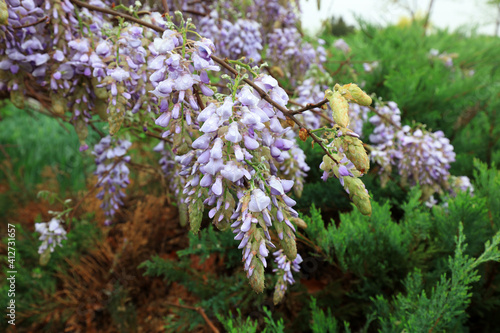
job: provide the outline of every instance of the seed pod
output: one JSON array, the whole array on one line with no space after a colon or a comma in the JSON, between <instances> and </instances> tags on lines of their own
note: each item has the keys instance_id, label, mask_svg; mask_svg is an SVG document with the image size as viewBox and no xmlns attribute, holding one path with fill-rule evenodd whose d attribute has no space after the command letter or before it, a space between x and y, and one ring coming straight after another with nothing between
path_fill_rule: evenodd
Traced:
<instances>
[{"instance_id":1,"label":"seed pod","mask_svg":"<svg viewBox=\"0 0 500 333\"><path fill-rule=\"evenodd\" d=\"M371 97L355 84L353 83L344 86L350 94L352 98L353 101L360 105L367 106L371 105L372 101Z\"/></svg>"},{"instance_id":2,"label":"seed pod","mask_svg":"<svg viewBox=\"0 0 500 333\"><path fill-rule=\"evenodd\" d=\"M296 245L295 236L292 230L286 225L284 225L284 234L283 238L280 242L281 245L285 254L289 260L293 260L296 258L297 254L297 250Z\"/></svg>"},{"instance_id":3,"label":"seed pod","mask_svg":"<svg viewBox=\"0 0 500 333\"><path fill-rule=\"evenodd\" d=\"M369 158L363 145L362 141L357 138L349 136L345 136L342 143L341 147L342 147L346 156L355 166L357 170L364 174L369 170L370 164Z\"/></svg>"},{"instance_id":4,"label":"seed pod","mask_svg":"<svg viewBox=\"0 0 500 333\"><path fill-rule=\"evenodd\" d=\"M4 25L8 25L8 17L9 17L7 5L6 6L5 0L0 0L0 24Z\"/></svg>"},{"instance_id":5,"label":"seed pod","mask_svg":"<svg viewBox=\"0 0 500 333\"><path fill-rule=\"evenodd\" d=\"M188 211L189 215L189 219L191 231L194 233L198 233L200 228L204 209L204 205L200 199L197 199L193 204L189 205Z\"/></svg>"},{"instance_id":6,"label":"seed pod","mask_svg":"<svg viewBox=\"0 0 500 333\"><path fill-rule=\"evenodd\" d=\"M349 105L346 99L342 96L340 92L337 91L333 92L330 90L325 91L325 96L329 101L330 105L332 109L332 113L333 119L339 126L344 127L348 127L349 123L349 117L348 113Z\"/></svg>"},{"instance_id":7,"label":"seed pod","mask_svg":"<svg viewBox=\"0 0 500 333\"><path fill-rule=\"evenodd\" d=\"M349 177L344 177L344 186L349 193L351 199L358 209L363 215L371 215L371 211L372 211L371 207L370 198L363 183L359 178Z\"/></svg>"},{"instance_id":8,"label":"seed pod","mask_svg":"<svg viewBox=\"0 0 500 333\"><path fill-rule=\"evenodd\" d=\"M255 256L254 256L251 263L251 268L253 265L254 269L253 272L249 279L250 283L251 286L256 293L260 293L263 292L265 286L264 281L265 280L264 273L264 268L262 262Z\"/></svg>"}]
</instances>

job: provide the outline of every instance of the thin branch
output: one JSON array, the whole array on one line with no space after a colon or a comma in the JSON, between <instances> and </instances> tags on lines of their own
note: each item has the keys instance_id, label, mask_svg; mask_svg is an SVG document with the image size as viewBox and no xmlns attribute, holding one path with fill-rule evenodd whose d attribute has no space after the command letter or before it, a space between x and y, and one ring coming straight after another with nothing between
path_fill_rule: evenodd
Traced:
<instances>
[{"instance_id":1,"label":"thin branch","mask_svg":"<svg viewBox=\"0 0 500 333\"><path fill-rule=\"evenodd\" d=\"M403 129L402 128L402 127L398 125L391 119L385 115L381 114L377 109L373 108L375 107L367 106L380 117L387 121L393 126L399 130Z\"/></svg>"},{"instance_id":2,"label":"thin branch","mask_svg":"<svg viewBox=\"0 0 500 333\"><path fill-rule=\"evenodd\" d=\"M30 27L38 24L43 22L43 21L47 20L46 24L48 24L50 20L51 19L47 16L45 16L34 22L27 24L19 26L13 27L11 28L16 29L20 29Z\"/></svg>"},{"instance_id":3,"label":"thin branch","mask_svg":"<svg viewBox=\"0 0 500 333\"><path fill-rule=\"evenodd\" d=\"M308 107L315 104L307 104L305 108L304 106L305 105L290 100L289 103L290 104L298 106L303 108L303 110L299 112L311 111L311 112L315 113L321 117L326 120L330 123L334 123L333 119L329 118L327 115L323 114L323 112L319 110L310 109L306 109L306 107ZM295 111L297 111L297 110L293 111L290 112L293 114L300 113Z\"/></svg>"},{"instance_id":4,"label":"thin branch","mask_svg":"<svg viewBox=\"0 0 500 333\"><path fill-rule=\"evenodd\" d=\"M219 333L219 331L208 317L202 307L196 307L178 304L166 301L165 303L168 305L177 307L196 311L202 316L206 323L214 333Z\"/></svg>"},{"instance_id":5,"label":"thin branch","mask_svg":"<svg viewBox=\"0 0 500 333\"><path fill-rule=\"evenodd\" d=\"M195 15L204 17L209 15L208 14L193 10L185 9L184 8L183 12L189 13Z\"/></svg>"},{"instance_id":6,"label":"thin branch","mask_svg":"<svg viewBox=\"0 0 500 333\"><path fill-rule=\"evenodd\" d=\"M165 29L136 18L130 15L113 10L99 7L92 5L86 3L78 0L68 0L71 2L81 7L87 8L93 11L101 12L107 14L124 18L128 20L149 28L160 33L164 33Z\"/></svg>"},{"instance_id":7,"label":"thin branch","mask_svg":"<svg viewBox=\"0 0 500 333\"><path fill-rule=\"evenodd\" d=\"M193 87L193 91L196 97L198 103L201 108L201 109L205 109L205 107L202 99L201 98L200 94L197 88L197 85L194 85Z\"/></svg>"},{"instance_id":8,"label":"thin branch","mask_svg":"<svg viewBox=\"0 0 500 333\"><path fill-rule=\"evenodd\" d=\"M331 73L331 75L332 77L338 74L342 70L343 66L351 62L351 58L355 55L353 54L351 54L349 58L343 61L339 64L339 66L335 72Z\"/></svg>"},{"instance_id":9,"label":"thin branch","mask_svg":"<svg viewBox=\"0 0 500 333\"><path fill-rule=\"evenodd\" d=\"M169 12L170 12L169 10L168 1L166 0L162 0L163 7L164 9L165 15L170 15Z\"/></svg>"},{"instance_id":10,"label":"thin branch","mask_svg":"<svg viewBox=\"0 0 500 333\"><path fill-rule=\"evenodd\" d=\"M427 11L424 22L423 26L425 30L426 29L429 22L432 10L432 8L434 4L434 0L430 0Z\"/></svg>"},{"instance_id":11,"label":"thin branch","mask_svg":"<svg viewBox=\"0 0 500 333\"><path fill-rule=\"evenodd\" d=\"M101 138L103 138L107 135L105 134L95 126L93 122L88 122L94 131L95 131L99 134Z\"/></svg>"},{"instance_id":12,"label":"thin branch","mask_svg":"<svg viewBox=\"0 0 500 333\"><path fill-rule=\"evenodd\" d=\"M328 100L326 99L322 100L322 101L315 104L308 104L304 107L300 109L294 111L290 111L290 114L293 115L301 113L306 111L311 110L315 108L320 108L328 102Z\"/></svg>"}]
</instances>

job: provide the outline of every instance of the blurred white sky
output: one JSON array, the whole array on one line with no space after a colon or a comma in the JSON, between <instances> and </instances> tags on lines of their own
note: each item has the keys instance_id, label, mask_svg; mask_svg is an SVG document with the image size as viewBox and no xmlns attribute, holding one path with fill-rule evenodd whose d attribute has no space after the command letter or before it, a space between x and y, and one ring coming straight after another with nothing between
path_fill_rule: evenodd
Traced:
<instances>
[{"instance_id":1,"label":"blurred white sky","mask_svg":"<svg viewBox=\"0 0 500 333\"><path fill-rule=\"evenodd\" d=\"M368 21L386 25L388 22L395 23L403 16L409 16L409 12L399 6L395 5L389 0L321 0L321 8L318 12L317 5L317 0L300 0L302 8L302 22L304 29L310 32L314 32L320 28L321 21L332 16L338 17L342 16L345 22L354 26L356 22L355 17L359 16ZM441 28L449 28L453 31L460 26L478 26L478 32L491 35L494 33L494 23L498 12L486 4L486 0L434 0L434 4L431 16L431 21L434 26ZM419 8L423 14L428 6L430 0L403 0L399 2L409 4L414 8Z\"/></svg>"}]
</instances>

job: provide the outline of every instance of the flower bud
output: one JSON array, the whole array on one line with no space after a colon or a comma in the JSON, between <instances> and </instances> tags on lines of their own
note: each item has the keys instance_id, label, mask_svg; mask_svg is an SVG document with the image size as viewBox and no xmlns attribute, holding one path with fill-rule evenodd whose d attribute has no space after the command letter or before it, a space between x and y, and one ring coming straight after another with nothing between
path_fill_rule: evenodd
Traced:
<instances>
[{"instance_id":1,"label":"flower bud","mask_svg":"<svg viewBox=\"0 0 500 333\"><path fill-rule=\"evenodd\" d=\"M124 106L122 104L118 103L117 102L116 106L110 106L109 111L108 124L109 122L109 131L110 135L114 135L118 132L122 125L124 120L125 114Z\"/></svg>"},{"instance_id":2,"label":"flower bud","mask_svg":"<svg viewBox=\"0 0 500 333\"><path fill-rule=\"evenodd\" d=\"M356 84L353 83L346 85L343 87L350 93L350 97L352 97L352 101L353 101L360 105L367 106L371 105L372 101L371 97L368 95L360 88L356 85Z\"/></svg>"},{"instance_id":3,"label":"flower bud","mask_svg":"<svg viewBox=\"0 0 500 333\"><path fill-rule=\"evenodd\" d=\"M363 183L359 178L349 177L344 177L345 187L348 191L351 199L358 209L363 215L371 215L371 211L372 211L371 207L370 198L367 192Z\"/></svg>"},{"instance_id":4,"label":"flower bud","mask_svg":"<svg viewBox=\"0 0 500 333\"><path fill-rule=\"evenodd\" d=\"M4 25L8 25L8 17L9 17L7 5L6 6L5 0L0 0L0 24Z\"/></svg>"},{"instance_id":5,"label":"flower bud","mask_svg":"<svg viewBox=\"0 0 500 333\"><path fill-rule=\"evenodd\" d=\"M108 121L108 116L109 116L107 112L108 102L100 99L96 99L94 108L95 112L99 115L100 119L104 121Z\"/></svg>"},{"instance_id":6,"label":"flower bud","mask_svg":"<svg viewBox=\"0 0 500 333\"><path fill-rule=\"evenodd\" d=\"M275 290L273 296L273 301L274 305L276 305L280 303L283 299L285 294L286 289L284 288L282 288L282 284L278 283L275 288Z\"/></svg>"},{"instance_id":7,"label":"flower bud","mask_svg":"<svg viewBox=\"0 0 500 333\"><path fill-rule=\"evenodd\" d=\"M306 223L303 219L296 217L291 217L290 220L298 226L296 227L299 227L303 229L307 228L307 224Z\"/></svg>"},{"instance_id":8,"label":"flower bud","mask_svg":"<svg viewBox=\"0 0 500 333\"><path fill-rule=\"evenodd\" d=\"M198 232L200 228L203 215L204 207L203 203L201 199L197 199L193 204L189 205L188 214L189 212L189 219L191 230L194 234Z\"/></svg>"},{"instance_id":9,"label":"flower bud","mask_svg":"<svg viewBox=\"0 0 500 333\"><path fill-rule=\"evenodd\" d=\"M287 257L289 260L293 260L296 258L297 254L297 250L296 245L295 236L291 229L286 225L284 225L285 234L283 238L280 243L283 249L284 253Z\"/></svg>"},{"instance_id":10,"label":"flower bud","mask_svg":"<svg viewBox=\"0 0 500 333\"><path fill-rule=\"evenodd\" d=\"M264 288L264 279L265 281L264 272L264 267L261 261L256 257L253 257L251 265L255 267L249 279L250 280L250 284L253 289L256 293L260 293L263 292Z\"/></svg>"},{"instance_id":11,"label":"flower bud","mask_svg":"<svg viewBox=\"0 0 500 333\"><path fill-rule=\"evenodd\" d=\"M353 163L357 170L364 174L369 170L370 165L369 158L363 145L362 141L357 138L350 136L345 136L341 145L347 158Z\"/></svg>"},{"instance_id":12,"label":"flower bud","mask_svg":"<svg viewBox=\"0 0 500 333\"><path fill-rule=\"evenodd\" d=\"M328 89L325 93L325 97L328 99L333 112L332 113L333 119L339 126L344 127L348 127L349 123L349 118L348 113L349 105L346 99L342 96L340 92L337 91L333 92Z\"/></svg>"},{"instance_id":13,"label":"flower bud","mask_svg":"<svg viewBox=\"0 0 500 333\"><path fill-rule=\"evenodd\" d=\"M179 219L179 223L181 227L185 227L187 225L188 219L188 205L186 205L181 199L179 203L178 202Z\"/></svg>"}]
</instances>

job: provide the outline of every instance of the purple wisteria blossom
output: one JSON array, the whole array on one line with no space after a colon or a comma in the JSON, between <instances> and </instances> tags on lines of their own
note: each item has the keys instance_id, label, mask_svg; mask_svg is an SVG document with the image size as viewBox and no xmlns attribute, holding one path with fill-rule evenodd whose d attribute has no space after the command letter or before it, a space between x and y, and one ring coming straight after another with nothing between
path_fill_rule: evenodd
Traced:
<instances>
[{"instance_id":1,"label":"purple wisteria blossom","mask_svg":"<svg viewBox=\"0 0 500 333\"><path fill-rule=\"evenodd\" d=\"M62 246L61 241L67 239L66 232L61 224L62 221L56 218L52 218L49 222L35 223L35 231L40 234L39 240L42 242L38 250L38 254L42 254L48 251L52 253L57 245Z\"/></svg>"},{"instance_id":2,"label":"purple wisteria blossom","mask_svg":"<svg viewBox=\"0 0 500 333\"><path fill-rule=\"evenodd\" d=\"M300 271L300 263L302 263L302 258L299 253L294 260L290 260L284 253L283 250L279 250L273 253L275 257L275 263L277 264L277 268L273 269L273 273L274 271L278 277L275 287L274 297L274 302L275 304L279 303L284 296L288 286L294 284L295 282L292 271L296 273Z\"/></svg>"},{"instance_id":3,"label":"purple wisteria blossom","mask_svg":"<svg viewBox=\"0 0 500 333\"><path fill-rule=\"evenodd\" d=\"M238 59L244 57L251 59L255 62L258 62L262 59L260 53L263 48L263 42L260 30L261 25L257 21L246 19L237 19L235 23L223 18L219 18L218 12L214 10L209 15L200 20L199 24L200 33L208 38L217 41L217 48L222 56L231 59Z\"/></svg>"},{"instance_id":4,"label":"purple wisteria blossom","mask_svg":"<svg viewBox=\"0 0 500 333\"><path fill-rule=\"evenodd\" d=\"M455 162L455 154L452 146L442 131L432 133L419 128L412 129L408 126L401 127L400 112L395 102L390 102L385 106L377 108L379 114L371 117L369 121L376 127L370 137L374 147L369 158L381 165L382 183L386 182L392 170L392 166L396 166L399 174L405 183L412 185L418 183L425 188L431 189L435 192L439 192L448 186L450 163Z\"/></svg>"},{"instance_id":5,"label":"purple wisteria blossom","mask_svg":"<svg viewBox=\"0 0 500 333\"><path fill-rule=\"evenodd\" d=\"M254 289L261 291L263 287L263 271L267 264L268 249L277 247L271 240L269 228L274 228L277 232L280 243L287 247L290 257L296 256L294 229L289 217L298 217L297 212L292 208L296 203L287 195L295 181L301 179L304 173L297 172L299 165L305 170L303 154L296 145L295 140L285 137L290 128L282 125L284 115L267 102L249 86L243 86L235 95L235 99L228 97L221 101L209 103L198 115L196 119L203 134L193 141L191 151L179 156L177 160L183 167L181 174L188 176L183 194L187 196L185 203L193 207L204 205L213 206L209 212L209 216L217 226L223 228L231 226L243 252L244 268ZM255 83L268 94L277 103L285 106L288 101L288 96L273 77L262 75L255 79ZM294 161L284 168L287 175L280 171L288 159ZM232 191L238 195L233 199Z\"/></svg>"},{"instance_id":6,"label":"purple wisteria blossom","mask_svg":"<svg viewBox=\"0 0 500 333\"><path fill-rule=\"evenodd\" d=\"M301 80L312 65L322 68L322 64L326 61L326 52L323 46L319 45L316 49L310 44L304 41L298 30L294 27L277 29L268 35L268 41L267 58L270 63L279 67L287 73L288 77L293 84ZM320 45L324 41L320 40Z\"/></svg>"},{"instance_id":7,"label":"purple wisteria blossom","mask_svg":"<svg viewBox=\"0 0 500 333\"><path fill-rule=\"evenodd\" d=\"M113 216L123 203L122 199L126 196L123 190L129 185L129 170L126 163L130 161L130 157L126 156L127 150L131 147L131 142L124 140L117 140L108 136L100 141L94 148L95 161L97 168L95 173L98 177L97 185L102 190L97 194L97 198L103 201L101 207L107 217L105 223L107 225L111 224Z\"/></svg>"}]
</instances>

